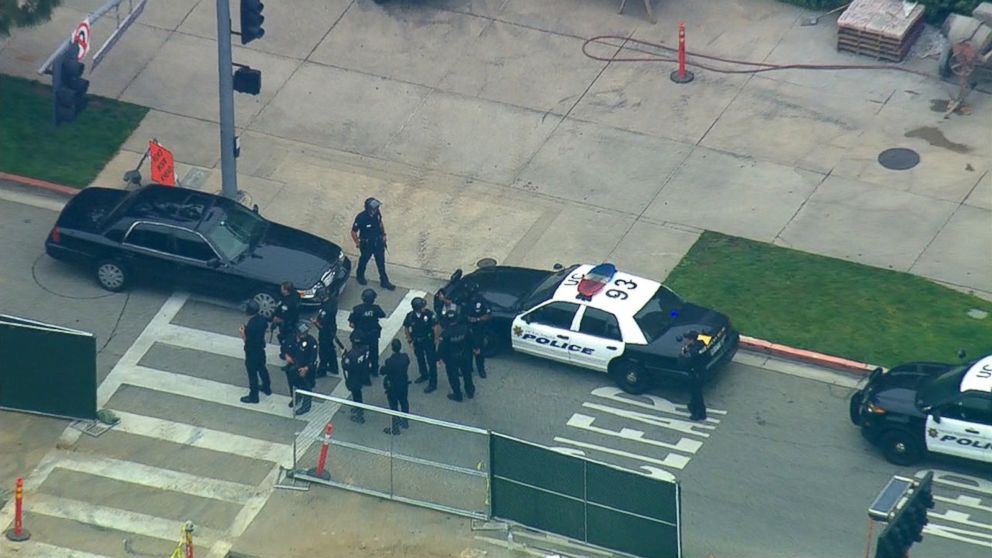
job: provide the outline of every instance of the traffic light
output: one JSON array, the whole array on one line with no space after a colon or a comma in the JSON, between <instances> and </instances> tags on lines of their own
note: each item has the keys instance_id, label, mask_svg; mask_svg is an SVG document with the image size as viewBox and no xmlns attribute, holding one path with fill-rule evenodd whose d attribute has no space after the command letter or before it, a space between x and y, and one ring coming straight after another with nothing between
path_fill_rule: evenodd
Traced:
<instances>
[{"instance_id":1,"label":"traffic light","mask_svg":"<svg viewBox=\"0 0 992 558\"><path fill-rule=\"evenodd\" d=\"M265 5L259 0L240 0L240 26L241 30L240 34L242 46L254 40L263 37L266 31L261 27L265 19L262 13Z\"/></svg>"},{"instance_id":2,"label":"traffic light","mask_svg":"<svg viewBox=\"0 0 992 558\"><path fill-rule=\"evenodd\" d=\"M917 484L901 508L896 513L879 538L876 550L876 558L904 558L912 544L923 540L923 531L928 522L927 511L935 506L932 494L932 472L928 472Z\"/></svg>"},{"instance_id":3,"label":"traffic light","mask_svg":"<svg viewBox=\"0 0 992 558\"><path fill-rule=\"evenodd\" d=\"M52 67L53 117L54 126L58 126L60 123L73 121L85 107L87 103L86 95L89 85L89 81L81 77L86 66L77 60L78 50L78 45L72 44L54 60Z\"/></svg>"},{"instance_id":4,"label":"traffic light","mask_svg":"<svg viewBox=\"0 0 992 558\"><path fill-rule=\"evenodd\" d=\"M239 66L235 72L233 78L233 90L252 95L258 95L261 87L261 74L260 70L256 70L246 66Z\"/></svg>"}]
</instances>

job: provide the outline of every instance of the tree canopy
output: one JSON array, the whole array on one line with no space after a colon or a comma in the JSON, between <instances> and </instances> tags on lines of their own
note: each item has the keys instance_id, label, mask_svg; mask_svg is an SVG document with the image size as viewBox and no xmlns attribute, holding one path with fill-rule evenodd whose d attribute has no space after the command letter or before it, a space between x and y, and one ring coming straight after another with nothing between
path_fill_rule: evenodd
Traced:
<instances>
[{"instance_id":1,"label":"tree canopy","mask_svg":"<svg viewBox=\"0 0 992 558\"><path fill-rule=\"evenodd\" d=\"M11 27L19 27L35 25L49 20L54 8L60 4L62 0L0 0L0 36L9 35Z\"/></svg>"}]
</instances>

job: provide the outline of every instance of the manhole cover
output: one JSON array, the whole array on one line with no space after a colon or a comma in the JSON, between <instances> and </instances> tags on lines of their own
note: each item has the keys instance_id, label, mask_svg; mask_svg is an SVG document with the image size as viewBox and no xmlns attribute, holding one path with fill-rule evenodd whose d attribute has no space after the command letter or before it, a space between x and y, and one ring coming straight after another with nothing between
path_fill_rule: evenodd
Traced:
<instances>
[{"instance_id":1,"label":"manhole cover","mask_svg":"<svg viewBox=\"0 0 992 558\"><path fill-rule=\"evenodd\" d=\"M477 263L477 267L486 267L495 266L497 262L494 258L486 258L480 259Z\"/></svg>"},{"instance_id":2,"label":"manhole cover","mask_svg":"<svg viewBox=\"0 0 992 558\"><path fill-rule=\"evenodd\" d=\"M881 152L878 156L878 162L884 167L891 170L907 170L913 168L921 161L918 153L911 149L905 148L892 148Z\"/></svg>"}]
</instances>

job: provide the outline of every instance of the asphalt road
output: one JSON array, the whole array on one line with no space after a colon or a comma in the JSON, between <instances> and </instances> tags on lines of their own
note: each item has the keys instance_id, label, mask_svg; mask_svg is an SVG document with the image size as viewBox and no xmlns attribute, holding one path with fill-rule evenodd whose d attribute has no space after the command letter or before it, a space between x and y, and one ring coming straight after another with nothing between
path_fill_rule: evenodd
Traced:
<instances>
[{"instance_id":1,"label":"asphalt road","mask_svg":"<svg viewBox=\"0 0 992 558\"><path fill-rule=\"evenodd\" d=\"M846 418L850 389L735 361L705 391L711 419L702 425L685 421L685 389L677 385L658 387L647 398L622 395L604 375L511 353L489 360L489 378L476 380L477 396L460 404L447 401L442 370L437 393L426 395L411 385L411 412L495 431L661 477L678 477L683 489L683 535L685 556L838 558L863 555L868 525L866 508L892 474L915 475L921 468L904 469L889 465ZM204 488L198 501L188 495L151 492L133 512L178 519L177 509L198 512L200 522L221 531L238 518L244 498L225 496L228 491L261 484L303 422L290 417L283 401L263 409L244 409L235 402L244 382L236 331L243 318L234 302L199 296L178 299L155 287L137 286L126 294L105 294L86 273L43 256L42 242L56 216L52 211L0 200L3 312L94 332L98 338L100 378L104 378L162 307L174 304L173 313L149 327L151 341L137 358L132 376L109 396L106 406L131 417L118 432L81 443L79 450L95 463L105 458L223 480ZM913 557L987 558L992 540L992 485L990 471L949 463L926 463L924 467L940 467L936 488L938 499L927 538L914 549ZM92 475L92 464L78 462L49 474L38 489L54 502L84 500L100 509L127 509L134 480L119 471L115 480ZM93 544L93 552L108 552L93 542L100 534L71 525L74 509L51 505L50 529L68 533L58 544ZM127 515L115 525L144 535L131 539L151 550L162 532L144 516ZM400 304L407 292L381 293L380 302L388 314L407 312ZM187 432L194 446L180 462L173 457ZM368 404L386 405L379 386L365 391ZM364 430L371 446L384 443L381 427ZM345 292L341 310L358 302L354 284ZM43 451L53 446L55 438L36 437L30 443ZM281 372L271 368L276 393L286 394ZM320 382L318 391L329 393L338 382L332 377ZM148 383L158 370L166 379L155 385ZM229 436L248 448L218 438L217 432ZM84 493L75 490L84 482L95 488ZM55 437L65 423L53 420ZM201 393L190 393L190 385L204 386ZM352 431L350 441L361 440L361 431ZM417 443L412 431L403 443ZM152 486L159 480L140 480Z\"/></svg>"}]
</instances>

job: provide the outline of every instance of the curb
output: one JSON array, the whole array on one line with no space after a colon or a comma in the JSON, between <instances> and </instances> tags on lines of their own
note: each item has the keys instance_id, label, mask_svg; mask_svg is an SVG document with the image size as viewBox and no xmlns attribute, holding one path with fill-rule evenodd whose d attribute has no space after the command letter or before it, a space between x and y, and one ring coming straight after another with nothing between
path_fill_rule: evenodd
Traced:
<instances>
[{"instance_id":1,"label":"curb","mask_svg":"<svg viewBox=\"0 0 992 558\"><path fill-rule=\"evenodd\" d=\"M70 187L46 181L18 175L7 173L0 171L0 180L4 180L16 183L25 186L37 188L56 193L69 196L73 196L78 193L80 189Z\"/></svg>"},{"instance_id":2,"label":"curb","mask_svg":"<svg viewBox=\"0 0 992 558\"><path fill-rule=\"evenodd\" d=\"M877 367L868 364L802 349L795 348L747 336L740 335L740 347L745 350L803 362L827 368L866 375ZM64 195L73 196L81 190L69 187L37 179L7 173L0 171L0 179Z\"/></svg>"},{"instance_id":3,"label":"curb","mask_svg":"<svg viewBox=\"0 0 992 558\"><path fill-rule=\"evenodd\" d=\"M864 363L802 349L795 348L747 336L740 335L740 347L748 351L762 353L782 358L804 362L827 368L865 375L869 374L878 367Z\"/></svg>"}]
</instances>

